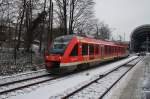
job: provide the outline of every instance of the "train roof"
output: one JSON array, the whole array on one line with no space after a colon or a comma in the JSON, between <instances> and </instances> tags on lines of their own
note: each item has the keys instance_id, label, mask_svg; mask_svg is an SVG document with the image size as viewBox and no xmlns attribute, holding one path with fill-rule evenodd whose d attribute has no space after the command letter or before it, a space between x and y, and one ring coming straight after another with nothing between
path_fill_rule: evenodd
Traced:
<instances>
[{"instance_id":1,"label":"train roof","mask_svg":"<svg viewBox=\"0 0 150 99\"><path fill-rule=\"evenodd\" d=\"M63 35L65 36L60 36L67 39L71 39L75 38L81 42L87 43L96 44L109 45L114 46L125 47L126 46L127 48L128 45L124 43L118 43L113 41L109 41L100 39L96 39L92 38L79 36L75 35Z\"/></svg>"},{"instance_id":2,"label":"train roof","mask_svg":"<svg viewBox=\"0 0 150 99\"><path fill-rule=\"evenodd\" d=\"M76 36L74 36L82 42L88 43L101 44L105 45L118 46L123 47L128 45L124 43L122 43L118 42L120 43L117 42L105 40L99 39L90 38L86 37Z\"/></svg>"}]
</instances>

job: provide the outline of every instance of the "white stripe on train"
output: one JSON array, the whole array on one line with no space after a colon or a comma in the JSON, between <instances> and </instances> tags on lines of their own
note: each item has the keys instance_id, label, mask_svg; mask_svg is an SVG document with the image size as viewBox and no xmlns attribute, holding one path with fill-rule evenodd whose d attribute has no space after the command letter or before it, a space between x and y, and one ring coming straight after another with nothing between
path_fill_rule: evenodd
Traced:
<instances>
[{"instance_id":1,"label":"white stripe on train","mask_svg":"<svg viewBox=\"0 0 150 99\"><path fill-rule=\"evenodd\" d=\"M85 61L78 62L66 63L60 63L60 67L62 67L73 66L85 63L88 63L100 61L101 63L101 60L106 61L104 60L109 60L114 58L116 57L109 57L107 58L101 59L97 59Z\"/></svg>"}]
</instances>

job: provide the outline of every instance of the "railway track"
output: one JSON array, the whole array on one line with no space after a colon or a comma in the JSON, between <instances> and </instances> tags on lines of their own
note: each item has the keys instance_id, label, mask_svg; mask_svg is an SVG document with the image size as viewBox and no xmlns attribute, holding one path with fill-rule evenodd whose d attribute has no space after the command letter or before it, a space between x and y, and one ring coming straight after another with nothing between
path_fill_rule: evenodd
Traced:
<instances>
[{"instance_id":1,"label":"railway track","mask_svg":"<svg viewBox=\"0 0 150 99\"><path fill-rule=\"evenodd\" d=\"M112 87L116 85L120 79L124 77L137 63L143 59L142 57L138 58L137 58L126 63L120 66L115 69L108 72L102 75L98 75L100 76L90 82L75 90L60 98L65 99L75 99L80 98L89 99L94 98L101 99L110 91ZM93 94L92 93L96 95L96 93L100 96L96 97L91 97L93 96L89 94ZM114 79L108 83L106 83L110 80L108 79ZM98 89L96 90L93 88L97 87ZM116 76L114 75L118 75L118 77ZM110 76L115 76L113 77Z\"/></svg>"},{"instance_id":2,"label":"railway track","mask_svg":"<svg viewBox=\"0 0 150 99\"><path fill-rule=\"evenodd\" d=\"M67 74L59 76L49 76L52 75L48 73L44 70L40 70L40 71L33 72L21 74L13 76L7 77L0 79L0 95L7 94L11 92L12 92L26 88L30 87L31 86L32 86L46 82L54 80L59 78L63 78L65 76L69 74ZM87 87L91 84L92 84L92 82L88 84L84 86L82 87L84 88L79 89L76 91L67 95L67 96L62 97L64 98L68 98L70 97L81 90ZM100 79L105 77L105 75L99 75ZM98 81L98 79L97 79L93 81L94 82ZM112 72L112 71L106 74L107 75ZM69 73L72 74L76 74L74 73ZM114 71L118 69L116 67L116 69ZM71 75L70 76L71 78ZM67 80L67 77L66 78Z\"/></svg>"},{"instance_id":3,"label":"railway track","mask_svg":"<svg viewBox=\"0 0 150 99\"><path fill-rule=\"evenodd\" d=\"M58 78L56 77L52 77L48 76L51 75L45 71L47 70L42 69L44 70L34 71L36 72L30 72L17 75L7 77L3 78L0 79L0 95L10 92L21 89L22 88L23 88L35 85L41 83L52 80Z\"/></svg>"},{"instance_id":4,"label":"railway track","mask_svg":"<svg viewBox=\"0 0 150 99\"><path fill-rule=\"evenodd\" d=\"M60 75L51 75L50 73L46 72L46 70L44 69L42 70L41 70L34 72L25 73L17 75L7 77L0 79L1 83L0 81L0 95L7 94L10 92L16 91L24 88L28 88L28 87L43 83L54 80L65 77L65 76L71 74L75 74L71 72L71 73Z\"/></svg>"},{"instance_id":5,"label":"railway track","mask_svg":"<svg viewBox=\"0 0 150 99\"><path fill-rule=\"evenodd\" d=\"M28 79L39 76L43 75L47 75L48 74L45 69L40 70L31 72L29 72L23 73L14 75L1 78L0 79L0 86L2 86L8 83L11 83L19 81Z\"/></svg>"}]
</instances>

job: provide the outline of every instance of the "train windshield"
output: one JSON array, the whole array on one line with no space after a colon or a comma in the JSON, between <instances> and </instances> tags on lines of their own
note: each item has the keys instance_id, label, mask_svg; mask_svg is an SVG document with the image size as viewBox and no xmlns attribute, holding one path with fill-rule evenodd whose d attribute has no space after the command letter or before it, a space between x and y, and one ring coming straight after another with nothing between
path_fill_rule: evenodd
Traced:
<instances>
[{"instance_id":1,"label":"train windshield","mask_svg":"<svg viewBox=\"0 0 150 99\"><path fill-rule=\"evenodd\" d=\"M73 36L69 36L71 35L67 36L63 36L59 37L54 40L50 50L50 54L59 54L63 55L66 48Z\"/></svg>"}]
</instances>

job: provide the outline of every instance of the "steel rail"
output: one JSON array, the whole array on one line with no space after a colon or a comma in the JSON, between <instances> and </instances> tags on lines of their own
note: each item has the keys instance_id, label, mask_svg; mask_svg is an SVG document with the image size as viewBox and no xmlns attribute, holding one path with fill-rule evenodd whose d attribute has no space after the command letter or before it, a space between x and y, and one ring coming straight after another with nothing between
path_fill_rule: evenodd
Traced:
<instances>
[{"instance_id":1,"label":"steel rail","mask_svg":"<svg viewBox=\"0 0 150 99\"><path fill-rule=\"evenodd\" d=\"M136 64L138 64L142 59L142 58L138 61L132 66L123 74L110 86L110 87L98 98L101 99L114 87L126 74L130 71L131 71L134 66L136 66Z\"/></svg>"},{"instance_id":2,"label":"steel rail","mask_svg":"<svg viewBox=\"0 0 150 99\"><path fill-rule=\"evenodd\" d=\"M99 77L85 85L84 85L78 89L70 93L63 97L61 98L63 99L67 99L77 93L81 91L82 90L83 90L92 84L105 77L111 73L122 67L135 60L139 58L138 56L137 58L136 58L125 63L110 71L105 74L101 75L99 75ZM139 62L141 59L138 61Z\"/></svg>"},{"instance_id":3,"label":"steel rail","mask_svg":"<svg viewBox=\"0 0 150 99\"><path fill-rule=\"evenodd\" d=\"M0 91L0 95L6 93L10 92L24 88L36 85L42 83L49 81L54 80L60 77L51 77L53 78L49 78L44 80L39 81L26 84L19 86L18 86L14 88L9 88L3 91ZM34 79L34 78L33 77L33 79Z\"/></svg>"},{"instance_id":4,"label":"steel rail","mask_svg":"<svg viewBox=\"0 0 150 99\"><path fill-rule=\"evenodd\" d=\"M1 91L0 90L0 95L3 94L17 90L28 87L36 85L42 83L57 79L63 77L67 76L65 75L76 74L74 73L68 73L70 74L65 74L61 75L51 78L40 81L38 81L33 83L29 83L24 85L15 87L16 88L8 88L7 90ZM25 82L31 80L37 79L41 77L44 77L52 74L46 74L44 75L39 76L35 77L31 77L26 79L18 80L20 81L9 82L1 84L0 83L0 88L5 86L17 83L20 83ZM104 75L100 75L100 78L104 77ZM111 71L107 73L108 75ZM116 67L115 71L117 69ZM135 59L137 59L136 57Z\"/></svg>"}]
</instances>

